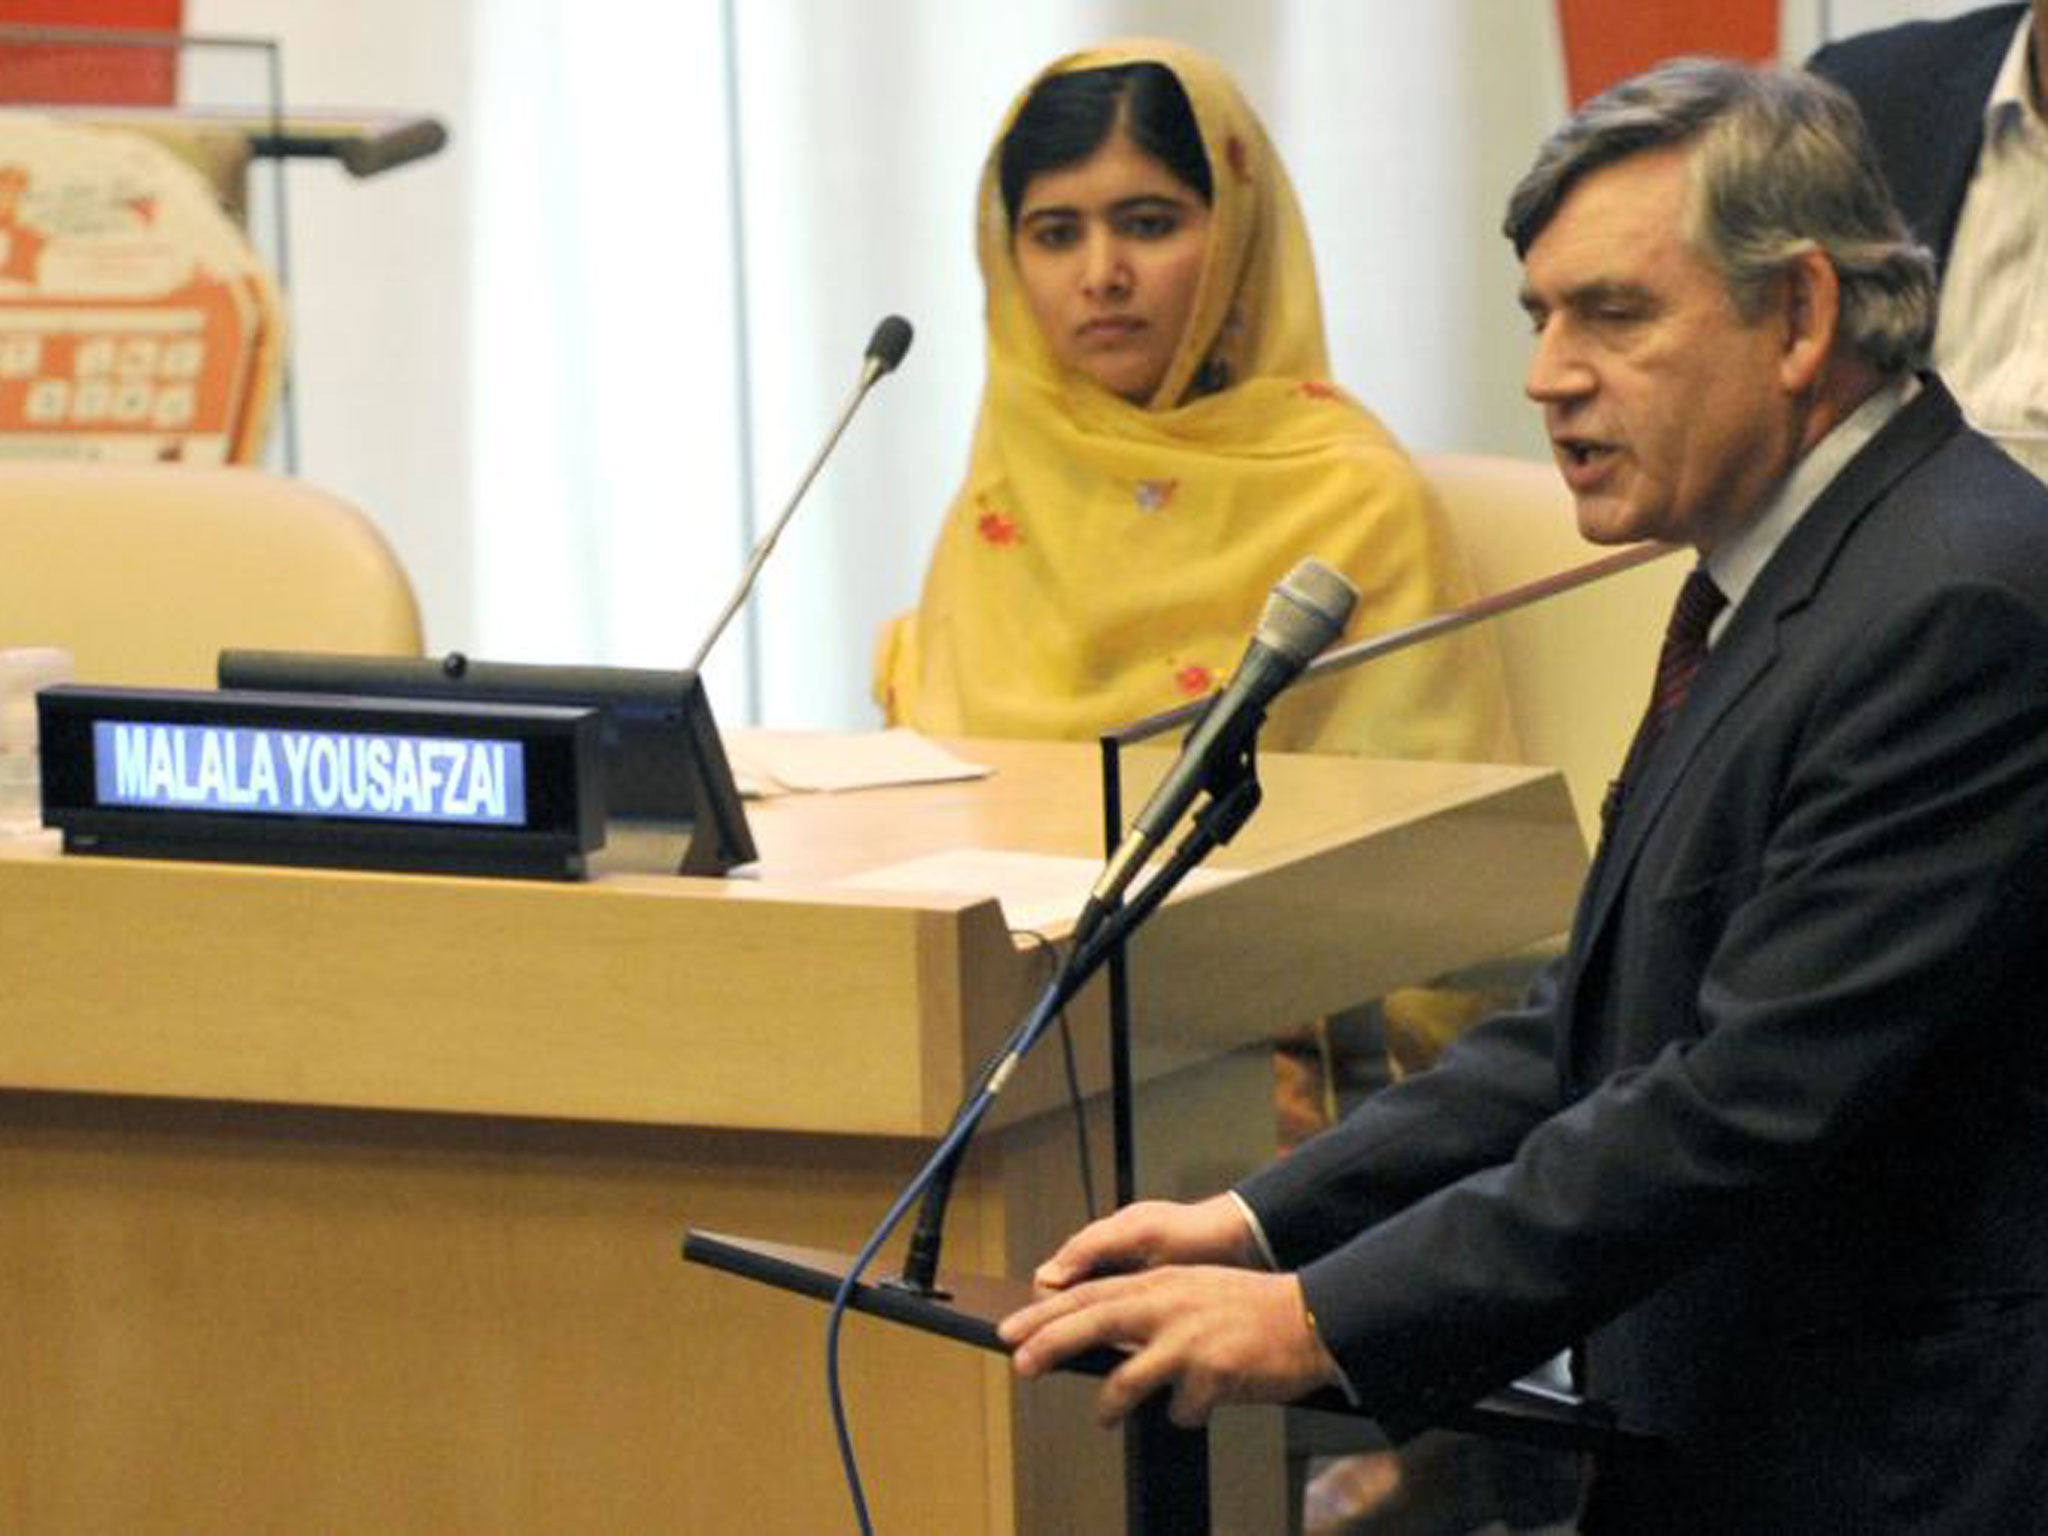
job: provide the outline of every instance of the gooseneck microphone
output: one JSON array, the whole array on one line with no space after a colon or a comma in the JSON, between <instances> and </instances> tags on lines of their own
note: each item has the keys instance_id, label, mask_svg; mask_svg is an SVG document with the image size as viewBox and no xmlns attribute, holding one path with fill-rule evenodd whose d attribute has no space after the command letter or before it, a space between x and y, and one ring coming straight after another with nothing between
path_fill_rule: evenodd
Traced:
<instances>
[{"instance_id":1,"label":"gooseneck microphone","mask_svg":"<svg viewBox=\"0 0 2048 1536\"><path fill-rule=\"evenodd\" d=\"M1359 596L1350 582L1326 565L1305 559L1274 589L1236 673L1188 735L1177 762L1140 813L1093 890L1072 932L1068 961L1042 1001L1036 1022L1025 1024L970 1092L961 1118L982 1113L974 1107L998 1096L1045 1024L1150 909L1126 911L1123 929L1105 928L1102 921L1154 848L1169 837L1195 798L1218 777L1218 768L1242 752L1264 718L1265 706L1341 633ZM892 1283L920 1294L932 1294L950 1185L959 1160L957 1155L935 1161L926 1184L924 1207L909 1242L902 1274ZM1187 871L1168 870L1167 889ZM1228 838L1233 827L1214 829L1218 841ZM1164 898L1148 888L1140 903ZM1256 795L1242 807L1247 815Z\"/></svg>"},{"instance_id":2,"label":"gooseneck microphone","mask_svg":"<svg viewBox=\"0 0 2048 1536\"><path fill-rule=\"evenodd\" d=\"M692 672L701 672L703 664L727 625L744 604L783 530L868 393L878 380L899 366L910 348L914 333L909 321L893 313L877 324L868 343L859 376L833 424L778 516L751 552L737 586L709 630L689 664Z\"/></svg>"},{"instance_id":3,"label":"gooseneck microphone","mask_svg":"<svg viewBox=\"0 0 2048 1536\"><path fill-rule=\"evenodd\" d=\"M1134 820L1092 890L1074 931L1086 935L1127 887L1152 851L1169 836L1196 796L1204 789L1218 760L1235 749L1263 719L1266 706L1342 632L1358 599L1358 591L1343 575L1314 559L1301 561L1272 592L1241 664L1187 735L1178 759Z\"/></svg>"}]
</instances>

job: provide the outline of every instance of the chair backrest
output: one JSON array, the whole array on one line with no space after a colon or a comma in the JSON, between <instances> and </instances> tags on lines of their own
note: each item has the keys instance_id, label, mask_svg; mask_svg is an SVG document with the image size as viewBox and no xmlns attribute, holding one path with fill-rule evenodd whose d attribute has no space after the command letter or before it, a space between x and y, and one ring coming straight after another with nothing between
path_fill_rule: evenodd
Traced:
<instances>
[{"instance_id":1,"label":"chair backrest","mask_svg":"<svg viewBox=\"0 0 2048 1536\"><path fill-rule=\"evenodd\" d=\"M211 687L220 649L238 647L420 655L421 621L409 579L379 532L357 508L306 484L253 468L0 462L0 646L55 645L73 652L78 681L143 686Z\"/></svg>"},{"instance_id":2,"label":"chair backrest","mask_svg":"<svg viewBox=\"0 0 2048 1536\"><path fill-rule=\"evenodd\" d=\"M1672 558L1652 561L1494 619L1514 718L1525 760L1562 769L1589 845L1597 835L1600 806L1644 708L1663 627L1689 561ZM1488 596L1610 554L1579 536L1569 493L1550 463L1479 455L1422 455L1418 461L1445 509L1481 594Z\"/></svg>"}]
</instances>

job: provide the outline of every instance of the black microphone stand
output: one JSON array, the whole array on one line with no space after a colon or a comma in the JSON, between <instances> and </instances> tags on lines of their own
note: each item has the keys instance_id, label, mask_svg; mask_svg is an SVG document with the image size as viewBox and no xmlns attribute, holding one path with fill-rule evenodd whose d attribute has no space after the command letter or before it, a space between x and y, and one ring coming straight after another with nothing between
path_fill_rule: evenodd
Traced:
<instances>
[{"instance_id":1,"label":"black microphone stand","mask_svg":"<svg viewBox=\"0 0 2048 1536\"><path fill-rule=\"evenodd\" d=\"M1120 954L1128 938L1207 855L1235 835L1260 802L1254 744L1264 711L1250 713L1231 735L1218 741L1203 783L1209 795L1185 837L1154 876L1123 904L1080 923L1066 963L997 1055L923 1167L910 1180L852 1260L835 1293L828 1314L825 1346L827 1389L834 1430L859 1531L872 1530L839 1380L839 1341L842 1322L866 1268L916 1200L926 1196L927 1207L912 1260L891 1284L917 1294L937 1297L936 1275L946 1196L929 1199L930 1190L941 1183L947 1191L968 1142L1021 1061L1067 1003L1108 960Z\"/></svg>"},{"instance_id":2,"label":"black microphone stand","mask_svg":"<svg viewBox=\"0 0 2048 1536\"><path fill-rule=\"evenodd\" d=\"M1230 841L1258 807L1263 794L1256 775L1256 735L1264 714L1249 717L1211 759L1203 781L1207 799L1195 816L1189 833L1157 873L1128 903L1086 912L1077 928L1067 961L1004 1051L984 1066L953 1124L957 1128L970 1117L977 1126L1001 1085L990 1086L999 1073L1004 1079L1076 992L1115 955L1179 883L1216 848ZM954 1179L972 1133L972 1125L943 1159L936 1160L926 1183L918 1221L908 1242L902 1272L882 1284L918 1295L946 1299L947 1293L936 1285L945 1213Z\"/></svg>"}]
</instances>

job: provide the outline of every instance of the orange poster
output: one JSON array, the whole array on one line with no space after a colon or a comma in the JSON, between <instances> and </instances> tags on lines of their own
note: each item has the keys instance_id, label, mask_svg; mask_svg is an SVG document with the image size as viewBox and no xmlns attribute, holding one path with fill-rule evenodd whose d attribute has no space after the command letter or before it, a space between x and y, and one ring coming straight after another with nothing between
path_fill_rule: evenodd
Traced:
<instances>
[{"instance_id":1,"label":"orange poster","mask_svg":"<svg viewBox=\"0 0 2048 1536\"><path fill-rule=\"evenodd\" d=\"M199 175L155 143L119 132L28 116L0 115L0 456L227 462L237 458L264 410L270 381L259 376L256 359L276 355L266 275L241 231L219 210Z\"/></svg>"},{"instance_id":2,"label":"orange poster","mask_svg":"<svg viewBox=\"0 0 2048 1536\"><path fill-rule=\"evenodd\" d=\"M0 102L37 104L170 105L177 99L177 48L94 44L89 41L37 41L18 35L0 37ZM0 30L37 27L69 30L99 28L174 35L183 27L183 0L0 0Z\"/></svg>"},{"instance_id":3,"label":"orange poster","mask_svg":"<svg viewBox=\"0 0 2048 1536\"><path fill-rule=\"evenodd\" d=\"M1655 5L1639 0L1557 0L1570 102L1574 108L1610 85L1666 59L1689 54L1713 54L1756 63L1775 61L1778 47L1779 0L1667 0Z\"/></svg>"}]
</instances>

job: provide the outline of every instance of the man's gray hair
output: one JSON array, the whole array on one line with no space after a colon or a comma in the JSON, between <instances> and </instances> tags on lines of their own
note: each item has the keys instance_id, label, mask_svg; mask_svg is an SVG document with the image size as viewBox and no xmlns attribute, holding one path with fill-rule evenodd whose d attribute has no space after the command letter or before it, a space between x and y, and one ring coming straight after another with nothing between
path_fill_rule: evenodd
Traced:
<instances>
[{"instance_id":1,"label":"man's gray hair","mask_svg":"<svg viewBox=\"0 0 2048 1536\"><path fill-rule=\"evenodd\" d=\"M1670 146L1691 146L1687 242L1721 275L1739 311L1751 320L1761 313L1776 279L1797 256L1819 249L1840 277L1840 333L1848 345L1887 374L1923 365L1933 334L1936 294L1934 258L1913 239L1878 168L1857 107L1832 84L1802 72L1755 68L1718 59L1674 60L1624 82L1588 102L1547 140L1510 198L1503 229L1523 258L1576 184L1592 172L1643 151Z\"/></svg>"}]
</instances>

